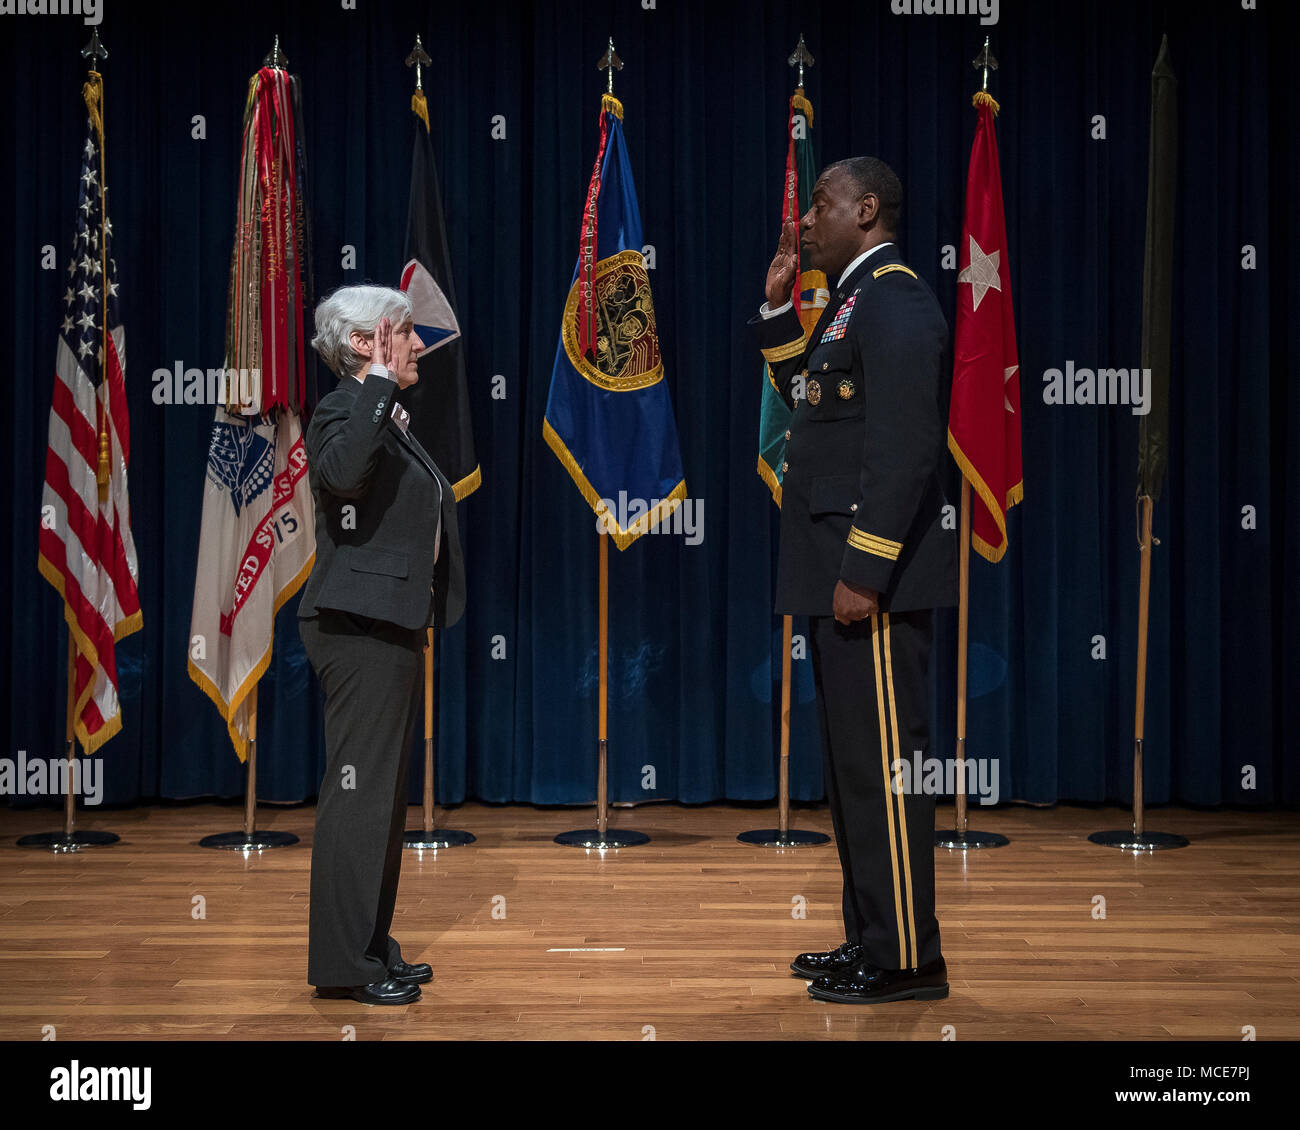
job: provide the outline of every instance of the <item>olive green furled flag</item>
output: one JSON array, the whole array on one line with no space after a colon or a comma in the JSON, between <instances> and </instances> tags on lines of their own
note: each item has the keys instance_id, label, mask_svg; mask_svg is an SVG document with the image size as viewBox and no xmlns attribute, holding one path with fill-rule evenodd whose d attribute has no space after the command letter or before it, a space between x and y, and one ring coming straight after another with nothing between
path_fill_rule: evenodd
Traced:
<instances>
[{"instance_id":1,"label":"olive green furled flag","mask_svg":"<svg viewBox=\"0 0 1300 1130\"><path fill-rule=\"evenodd\" d=\"M1141 418L1139 435L1138 494L1159 500L1168 458L1173 256L1177 153L1177 83L1164 36L1151 77L1151 116L1142 312L1141 366L1151 370L1150 411Z\"/></svg>"}]
</instances>

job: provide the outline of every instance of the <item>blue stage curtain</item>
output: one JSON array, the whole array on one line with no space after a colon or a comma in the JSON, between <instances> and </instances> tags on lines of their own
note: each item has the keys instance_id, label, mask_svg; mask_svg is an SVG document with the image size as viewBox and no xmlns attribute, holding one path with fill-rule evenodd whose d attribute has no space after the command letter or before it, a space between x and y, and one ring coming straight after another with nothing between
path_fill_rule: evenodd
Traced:
<instances>
[{"instance_id":1,"label":"blue stage curtain","mask_svg":"<svg viewBox=\"0 0 1300 1130\"><path fill-rule=\"evenodd\" d=\"M768 800L776 794L781 623L771 614L776 512L755 470L761 361L745 334L776 241L791 72L784 62L802 31L818 62L808 75L819 164L864 152L884 157L903 178L903 251L953 317L956 271L942 267L943 248L959 241L977 76L970 64L987 32L1002 67L993 77L1021 367L1025 488L1001 565L972 560L970 757L999 758L1002 799L1129 802L1137 619L1136 417L1123 407L1048 407L1041 397L1046 368L1138 365L1151 67L1165 29L1179 81L1179 159L1171 471L1155 519L1146 746L1147 801L1255 805L1300 801L1300 396L1292 388L1298 341L1296 73L1282 16L1229 3L1003 3L995 26L971 16L892 15L889 3L596 2L412 5L233 0L223 5L108 5L104 27L108 179L123 300L133 447L130 482L145 628L119 646L125 729L103 749L108 802L239 795L245 779L214 708L187 677L185 664L210 408L152 404L154 369L221 364L241 115L248 79L277 35L303 85L318 295L349 281L397 282L407 206L413 74L401 63L419 31L434 62L425 74L467 355L483 484L460 508L469 583L468 614L438 642L438 799L589 803L595 789L597 544L594 517L540 437L559 320L572 270L605 77L594 68L611 33L627 68L615 77L654 266L650 277L689 491L705 507L703 544L654 535L611 557L609 701L612 800ZM7 706L4 756L61 754L66 640L58 597L36 573L36 542L61 281L73 226L87 29L76 17L9 17L0 43L6 260L0 297L12 316L0 523L13 532L0 577L14 604L0 652L0 698ZM297 638L295 598L279 614L273 662L261 686L260 797L285 803L313 797L324 766L319 691ZM823 789L810 660L794 662L791 796L818 800ZM955 726L955 613L937 618L933 756L951 756ZM40 269L44 246L56 249L58 269Z\"/></svg>"}]
</instances>

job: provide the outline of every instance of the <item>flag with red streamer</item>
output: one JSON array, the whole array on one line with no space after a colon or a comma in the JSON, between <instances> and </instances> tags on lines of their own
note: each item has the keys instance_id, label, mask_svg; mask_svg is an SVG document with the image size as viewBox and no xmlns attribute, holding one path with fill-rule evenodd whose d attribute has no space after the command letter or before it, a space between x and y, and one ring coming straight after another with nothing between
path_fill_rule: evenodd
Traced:
<instances>
[{"instance_id":1,"label":"flag with red streamer","mask_svg":"<svg viewBox=\"0 0 1300 1130\"><path fill-rule=\"evenodd\" d=\"M307 203L299 79L278 67L264 66L250 80L245 116L228 304L224 403L216 407L209 441L187 664L189 675L219 709L237 757L246 759L252 735L256 685L271 662L275 615L306 581L314 562L315 534L302 422L315 402L314 358L303 330L313 307L310 254L310 215Z\"/></svg>"},{"instance_id":2,"label":"flag with red streamer","mask_svg":"<svg viewBox=\"0 0 1300 1130\"><path fill-rule=\"evenodd\" d=\"M259 378L229 384L226 406L231 413L264 416L281 407L302 415L315 400L315 358L304 330L304 310L313 310L310 219L306 201L306 176L299 78L269 65L260 69L250 80L244 115L236 221L227 310L226 366Z\"/></svg>"}]
</instances>

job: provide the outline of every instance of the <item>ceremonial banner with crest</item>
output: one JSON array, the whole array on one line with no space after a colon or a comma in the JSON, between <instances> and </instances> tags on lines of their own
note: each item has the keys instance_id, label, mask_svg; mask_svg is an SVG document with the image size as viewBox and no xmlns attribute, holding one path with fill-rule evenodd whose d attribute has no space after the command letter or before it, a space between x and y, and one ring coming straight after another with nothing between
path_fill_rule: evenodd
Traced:
<instances>
[{"instance_id":1,"label":"ceremonial banner with crest","mask_svg":"<svg viewBox=\"0 0 1300 1130\"><path fill-rule=\"evenodd\" d=\"M455 297L442 203L431 140L427 100L422 89L412 96L415 134L405 252L406 262L399 285L411 299L416 329L426 349L418 359L419 379L415 385L398 393L398 399L411 412L411 430L451 483L458 502L481 486L481 472L475 451L471 419L464 346L455 310Z\"/></svg>"},{"instance_id":2,"label":"ceremonial banner with crest","mask_svg":"<svg viewBox=\"0 0 1300 1130\"><path fill-rule=\"evenodd\" d=\"M247 756L248 696L270 663L274 615L307 579L315 559L314 511L307 476L307 459L298 416L281 411L277 422L231 415L217 408L206 469L199 553L190 635L189 675L210 697L226 720L231 740L241 761Z\"/></svg>"},{"instance_id":3,"label":"ceremonial banner with crest","mask_svg":"<svg viewBox=\"0 0 1300 1130\"><path fill-rule=\"evenodd\" d=\"M810 132L813 120L813 108L800 87L790 99L787 131L788 143L782 206L782 231L787 221L795 223L796 238L801 217L808 210L816 173ZM777 505L781 505L782 471L786 446L786 434L792 414L771 378L769 365L764 361L757 472L768 486ZM801 263L794 282L793 302L806 336L811 333L829 299L829 293L824 272L804 268Z\"/></svg>"},{"instance_id":4,"label":"ceremonial banner with crest","mask_svg":"<svg viewBox=\"0 0 1300 1130\"><path fill-rule=\"evenodd\" d=\"M275 614L309 577L315 553L314 515L300 418L314 405L314 359L303 330L311 316L310 224L303 154L299 80L277 67L265 66L251 79L246 107L227 320L227 387L224 406L216 408L208 453L188 659L189 675L219 708L241 761L248 755L250 696L270 662Z\"/></svg>"},{"instance_id":5,"label":"ceremonial banner with crest","mask_svg":"<svg viewBox=\"0 0 1300 1130\"><path fill-rule=\"evenodd\" d=\"M997 103L983 90L974 96L978 119L970 158L958 279L953 382L950 402L948 447L972 488L972 547L993 563L1001 559L1007 548L1006 511L1023 496L1018 365L999 163L994 123Z\"/></svg>"},{"instance_id":6,"label":"ceremonial banner with crest","mask_svg":"<svg viewBox=\"0 0 1300 1130\"><path fill-rule=\"evenodd\" d=\"M686 491L672 406L663 374L649 279L643 258L641 219L623 134L623 105L610 94L602 98L599 149L588 190L578 258L563 315L543 429L544 437L594 511L604 518L608 532L621 551L680 505ZM620 505L620 491L631 504Z\"/></svg>"}]
</instances>

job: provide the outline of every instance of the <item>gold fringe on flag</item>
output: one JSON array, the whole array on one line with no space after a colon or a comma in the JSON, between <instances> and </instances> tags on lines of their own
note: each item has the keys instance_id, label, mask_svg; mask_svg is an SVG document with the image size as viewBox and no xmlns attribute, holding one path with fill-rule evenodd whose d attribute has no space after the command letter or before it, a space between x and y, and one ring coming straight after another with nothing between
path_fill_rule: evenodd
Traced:
<instances>
[{"instance_id":1,"label":"gold fringe on flag","mask_svg":"<svg viewBox=\"0 0 1300 1130\"><path fill-rule=\"evenodd\" d=\"M427 100L423 90L417 90L412 94L411 106L412 112L423 121L425 128L427 132L431 130L430 121L428 111Z\"/></svg>"},{"instance_id":2,"label":"gold fringe on flag","mask_svg":"<svg viewBox=\"0 0 1300 1130\"><path fill-rule=\"evenodd\" d=\"M813 125L814 115L812 104L807 98L803 87L798 87L792 98L792 104L794 108L805 115L807 123L810 128Z\"/></svg>"}]
</instances>

